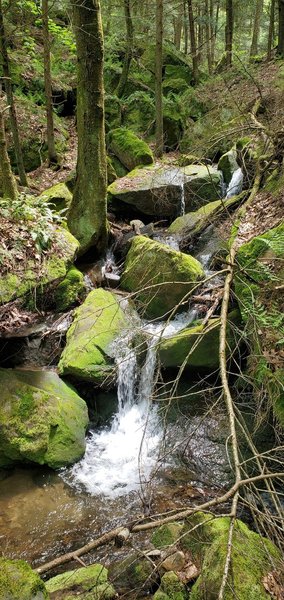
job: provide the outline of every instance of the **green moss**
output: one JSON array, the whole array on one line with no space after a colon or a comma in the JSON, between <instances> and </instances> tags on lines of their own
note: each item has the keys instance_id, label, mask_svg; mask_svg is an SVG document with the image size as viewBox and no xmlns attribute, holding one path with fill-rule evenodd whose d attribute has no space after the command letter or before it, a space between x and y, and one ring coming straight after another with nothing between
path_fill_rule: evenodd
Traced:
<instances>
[{"instance_id":1,"label":"green moss","mask_svg":"<svg viewBox=\"0 0 284 600\"><path fill-rule=\"evenodd\" d=\"M46 584L46 587L49 593L53 594L60 591L60 598L75 598L80 591L80 598L96 600L104 599L109 600L115 596L115 591L108 581L108 573L106 568L99 564L93 564L93 565L66 572L50 579ZM74 591L74 595L70 596L69 593ZM91 592L90 595L85 592Z\"/></svg>"},{"instance_id":2,"label":"green moss","mask_svg":"<svg viewBox=\"0 0 284 600\"><path fill-rule=\"evenodd\" d=\"M163 548L171 545L175 543L179 539L183 526L182 524L173 522L173 523L166 524L160 527L154 532L152 536L151 541L156 548Z\"/></svg>"},{"instance_id":3,"label":"green moss","mask_svg":"<svg viewBox=\"0 0 284 600\"><path fill-rule=\"evenodd\" d=\"M232 600L236 597L240 600L267 600L268 596L262 582L263 576L275 568L280 558L280 554L276 548L270 541L251 531L242 521L237 521L234 528L231 565L227 587L224 596L225 600ZM201 574L192 589L191 596L192 600L216 600L221 585L226 557L230 519L226 517L205 521L203 527L207 537L202 566Z\"/></svg>"},{"instance_id":4,"label":"green moss","mask_svg":"<svg viewBox=\"0 0 284 600\"><path fill-rule=\"evenodd\" d=\"M196 324L186 328L176 335L162 340L159 347L159 358L163 367L178 367L184 364L191 368L200 369L216 369L219 365L219 342L220 322L220 318L212 318L205 327L201 324ZM229 314L227 333L227 342L232 352L234 348L234 335L233 331L234 325L239 322L239 311L234 311Z\"/></svg>"},{"instance_id":5,"label":"green moss","mask_svg":"<svg viewBox=\"0 0 284 600\"><path fill-rule=\"evenodd\" d=\"M42 193L40 197L44 200L54 205L54 210L59 211L68 208L71 202L72 198L72 194L65 183L61 182L47 189Z\"/></svg>"},{"instance_id":6,"label":"green moss","mask_svg":"<svg viewBox=\"0 0 284 600\"><path fill-rule=\"evenodd\" d=\"M235 148L234 148L229 151L221 156L218 163L218 168L223 174L224 180L227 185L230 183L233 174L239 167L239 166L237 162L237 153Z\"/></svg>"},{"instance_id":7,"label":"green moss","mask_svg":"<svg viewBox=\"0 0 284 600\"><path fill-rule=\"evenodd\" d=\"M70 374L84 380L90 380L102 384L108 376L112 375L114 367L114 362L112 356L111 345L116 337L120 334L127 324L125 316L115 296L110 292L101 288L93 291L88 295L84 303L77 309L74 321L67 333L67 344L62 354L58 367L60 373L66 375Z\"/></svg>"},{"instance_id":8,"label":"green moss","mask_svg":"<svg viewBox=\"0 0 284 600\"><path fill-rule=\"evenodd\" d=\"M1 435L0 446L0 466L6 466L14 462L34 462L40 464L46 464L53 468L58 468L73 463L81 457L85 449L85 431L88 421L88 417L86 404L71 388L61 381L56 373L47 371L21 371L6 369L0 369L0 387L1 391L0 408Z\"/></svg>"},{"instance_id":9,"label":"green moss","mask_svg":"<svg viewBox=\"0 0 284 600\"><path fill-rule=\"evenodd\" d=\"M84 278L83 274L77 269L73 266L67 273L63 281L57 286L55 291L54 298L55 303L57 311L63 311L69 308L75 304L80 298L84 293L85 289Z\"/></svg>"},{"instance_id":10,"label":"green moss","mask_svg":"<svg viewBox=\"0 0 284 600\"><path fill-rule=\"evenodd\" d=\"M168 596L172 600L184 600L187 596L186 588L184 584L180 580L175 572L169 571L163 575L160 586L159 591ZM154 599L157 600L155 593Z\"/></svg>"},{"instance_id":11,"label":"green moss","mask_svg":"<svg viewBox=\"0 0 284 600\"><path fill-rule=\"evenodd\" d=\"M127 256L121 280L122 287L128 291L137 292L135 297L144 313L150 317L160 317L175 307L203 276L203 269L199 262L191 256L176 251L164 245L142 236L138 236L133 239Z\"/></svg>"},{"instance_id":12,"label":"green moss","mask_svg":"<svg viewBox=\"0 0 284 600\"><path fill-rule=\"evenodd\" d=\"M40 578L24 560L11 560L2 557L0 560L0 594L1 600L48 600L49 596L44 583Z\"/></svg>"},{"instance_id":13,"label":"green moss","mask_svg":"<svg viewBox=\"0 0 284 600\"><path fill-rule=\"evenodd\" d=\"M110 149L125 166L130 170L140 165L148 165L153 163L153 154L146 142L137 137L132 131L123 128L119 128L111 131L108 136L108 141Z\"/></svg>"},{"instance_id":14,"label":"green moss","mask_svg":"<svg viewBox=\"0 0 284 600\"><path fill-rule=\"evenodd\" d=\"M141 558L141 555L136 553L132 553L122 560L112 563L109 569L109 576L111 581L113 581L117 589L123 593L129 590L138 590L143 589L144 593L151 589L153 583L157 578L150 561L145 558Z\"/></svg>"},{"instance_id":15,"label":"green moss","mask_svg":"<svg viewBox=\"0 0 284 600\"><path fill-rule=\"evenodd\" d=\"M188 213L183 216L178 217L169 227L168 232L185 236L189 234L196 235L203 227L204 222L210 221L210 218L214 216L222 206L222 200L216 200L205 205L200 208L196 211Z\"/></svg>"}]
</instances>

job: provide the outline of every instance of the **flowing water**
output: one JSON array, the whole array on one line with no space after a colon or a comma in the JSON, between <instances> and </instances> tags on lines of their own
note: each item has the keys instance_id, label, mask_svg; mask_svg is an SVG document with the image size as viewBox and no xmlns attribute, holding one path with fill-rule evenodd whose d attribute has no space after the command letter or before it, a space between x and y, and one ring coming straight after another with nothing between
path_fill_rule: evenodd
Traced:
<instances>
[{"instance_id":1,"label":"flowing water","mask_svg":"<svg viewBox=\"0 0 284 600\"><path fill-rule=\"evenodd\" d=\"M244 176L241 168L238 168L233 174L230 182L228 186L226 194L226 198L228 199L241 193L243 185L243 182Z\"/></svg>"}]
</instances>

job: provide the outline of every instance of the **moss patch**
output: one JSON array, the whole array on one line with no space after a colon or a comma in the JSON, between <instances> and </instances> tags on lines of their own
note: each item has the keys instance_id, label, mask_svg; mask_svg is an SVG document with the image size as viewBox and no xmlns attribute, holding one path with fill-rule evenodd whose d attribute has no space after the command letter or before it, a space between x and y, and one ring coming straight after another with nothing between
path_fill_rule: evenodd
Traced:
<instances>
[{"instance_id":1,"label":"moss patch","mask_svg":"<svg viewBox=\"0 0 284 600\"><path fill-rule=\"evenodd\" d=\"M83 400L53 372L45 371L21 371L6 369L0 369L0 386L1 390L0 409L1 436L0 445L0 466L7 466L15 462L34 462L40 464L46 464L54 469L76 462L83 455L85 448L85 431L88 421L87 407Z\"/></svg>"},{"instance_id":2,"label":"moss patch","mask_svg":"<svg viewBox=\"0 0 284 600\"><path fill-rule=\"evenodd\" d=\"M112 355L111 346L114 340L122 331L127 325L127 321L118 301L114 295L110 292L101 288L93 291L88 295L84 303L77 309L73 323L67 333L67 344L62 354L58 367L61 374L66 375L72 375L80 379L93 381L99 384L103 383L107 377L112 375L114 370L114 361Z\"/></svg>"},{"instance_id":3,"label":"moss patch","mask_svg":"<svg viewBox=\"0 0 284 600\"><path fill-rule=\"evenodd\" d=\"M108 141L111 152L114 154L127 169L131 170L140 165L148 165L153 163L153 155L147 143L138 137L130 130L123 128L118 128L111 131L108 135Z\"/></svg>"},{"instance_id":4,"label":"moss patch","mask_svg":"<svg viewBox=\"0 0 284 600\"><path fill-rule=\"evenodd\" d=\"M49 596L44 583L40 578L24 560L12 560L4 558L0 558L0 594L1 600L48 600Z\"/></svg>"},{"instance_id":5,"label":"moss patch","mask_svg":"<svg viewBox=\"0 0 284 600\"><path fill-rule=\"evenodd\" d=\"M122 287L128 291L137 292L136 297L144 314L150 317L161 317L176 306L193 287L198 280L202 278L203 272L201 264L194 258L181 252L176 251L164 245L142 236L138 236L133 239L127 256L121 282Z\"/></svg>"},{"instance_id":6,"label":"moss patch","mask_svg":"<svg viewBox=\"0 0 284 600\"><path fill-rule=\"evenodd\" d=\"M54 205L54 210L59 211L69 207L72 199L72 194L65 183L61 182L47 189L42 193L40 197L46 201Z\"/></svg>"},{"instance_id":7,"label":"moss patch","mask_svg":"<svg viewBox=\"0 0 284 600\"><path fill-rule=\"evenodd\" d=\"M56 288L54 296L54 300L56 307L57 311L63 311L73 306L82 296L85 291L84 276L77 268L73 266L67 273L64 279Z\"/></svg>"},{"instance_id":8,"label":"moss patch","mask_svg":"<svg viewBox=\"0 0 284 600\"><path fill-rule=\"evenodd\" d=\"M158 528L153 534L151 541L156 548L160 549L169 546L173 544L178 540L180 535L183 528L183 524L173 522L173 523L166 524Z\"/></svg>"},{"instance_id":9,"label":"moss patch","mask_svg":"<svg viewBox=\"0 0 284 600\"><path fill-rule=\"evenodd\" d=\"M69 600L75 598L79 595L80 598L94 600L109 600L115 596L115 591L112 585L108 581L108 570L99 564L93 564L93 565L66 572L50 579L46 582L46 587L49 593L52 594L52 598L65 598Z\"/></svg>"}]
</instances>

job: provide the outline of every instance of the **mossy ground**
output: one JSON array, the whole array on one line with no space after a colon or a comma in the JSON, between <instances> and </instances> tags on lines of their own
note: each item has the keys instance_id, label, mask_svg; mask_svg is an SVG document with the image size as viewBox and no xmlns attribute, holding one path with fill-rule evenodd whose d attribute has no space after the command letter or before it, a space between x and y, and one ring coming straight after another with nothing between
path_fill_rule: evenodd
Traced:
<instances>
[{"instance_id":1,"label":"mossy ground","mask_svg":"<svg viewBox=\"0 0 284 600\"><path fill-rule=\"evenodd\" d=\"M1 600L48 600L49 596L44 583L40 578L24 560L12 560L2 557L0 559L0 594Z\"/></svg>"}]
</instances>

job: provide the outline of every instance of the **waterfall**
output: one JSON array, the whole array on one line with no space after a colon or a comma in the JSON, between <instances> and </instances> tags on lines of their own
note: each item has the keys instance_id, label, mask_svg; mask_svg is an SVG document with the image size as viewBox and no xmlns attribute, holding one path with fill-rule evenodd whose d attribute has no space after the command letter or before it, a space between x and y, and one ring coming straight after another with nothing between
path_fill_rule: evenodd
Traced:
<instances>
[{"instance_id":1,"label":"waterfall","mask_svg":"<svg viewBox=\"0 0 284 600\"><path fill-rule=\"evenodd\" d=\"M100 494L110 498L114 498L139 489L141 485L147 483L157 461L160 443L162 438L162 423L160 423L157 407L151 401L154 389L158 343L162 337L168 337L181 330L196 318L196 311L191 311L178 315L171 322L141 323L141 333L147 334L147 349L144 363L139 372L136 353L133 344L133 333L116 340L116 350L118 410L113 419L111 427L92 433L87 441L86 453L82 460L71 468L72 484L83 486L90 493L94 495ZM136 384L139 377L138 391L136 391Z\"/></svg>"},{"instance_id":2,"label":"waterfall","mask_svg":"<svg viewBox=\"0 0 284 600\"><path fill-rule=\"evenodd\" d=\"M184 216L185 214L185 190L184 181L183 181L180 187L181 192L180 203L180 216Z\"/></svg>"},{"instance_id":3,"label":"waterfall","mask_svg":"<svg viewBox=\"0 0 284 600\"><path fill-rule=\"evenodd\" d=\"M228 199L241 193L243 184L243 177L244 179L243 173L241 168L238 168L233 174L230 182L228 186L226 195L226 199Z\"/></svg>"}]
</instances>

